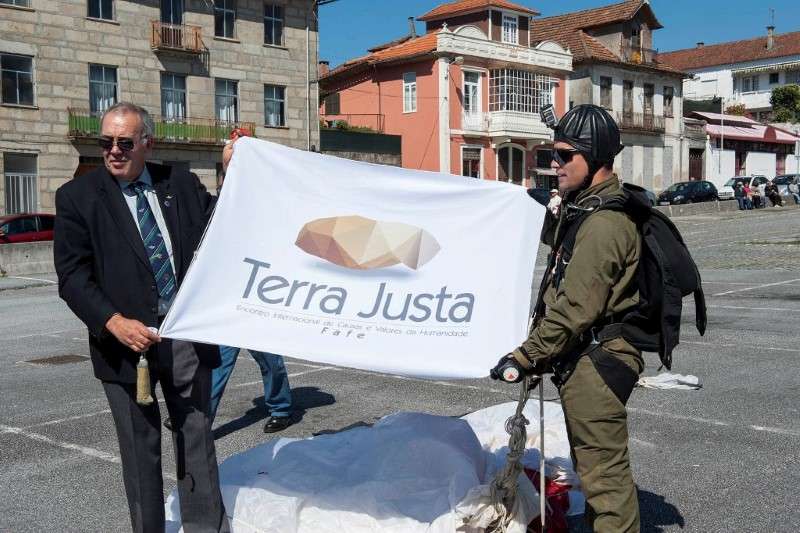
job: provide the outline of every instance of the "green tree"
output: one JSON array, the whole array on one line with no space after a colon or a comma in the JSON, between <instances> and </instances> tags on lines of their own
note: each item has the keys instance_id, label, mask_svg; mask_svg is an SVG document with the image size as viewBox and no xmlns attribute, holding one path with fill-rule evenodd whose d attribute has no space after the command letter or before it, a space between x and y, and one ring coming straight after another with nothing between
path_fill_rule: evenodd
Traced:
<instances>
[{"instance_id":1,"label":"green tree","mask_svg":"<svg viewBox=\"0 0 800 533\"><path fill-rule=\"evenodd\" d=\"M790 84L773 89L770 100L775 116L776 122L788 122L795 123L800 122L800 85L794 84Z\"/></svg>"}]
</instances>

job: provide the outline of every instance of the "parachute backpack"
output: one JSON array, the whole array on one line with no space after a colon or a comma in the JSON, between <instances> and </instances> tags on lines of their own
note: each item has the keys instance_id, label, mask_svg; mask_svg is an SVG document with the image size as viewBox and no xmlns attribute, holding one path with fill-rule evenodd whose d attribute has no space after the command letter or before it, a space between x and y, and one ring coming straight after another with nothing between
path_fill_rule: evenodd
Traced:
<instances>
[{"instance_id":1,"label":"parachute backpack","mask_svg":"<svg viewBox=\"0 0 800 533\"><path fill-rule=\"evenodd\" d=\"M642 240L641 254L636 277L639 291L639 304L621 313L616 322L597 328L596 338L600 342L614 338L621 337L639 350L658 353L662 364L671 370L673 350L679 343L683 296L693 294L696 313L696 326L699 333L704 335L707 324L706 305L699 271L678 230L668 217L652 207L643 188L629 184L623 184L623 196L608 199L592 211L584 213L571 222L560 243L561 254L566 262L570 260L579 228L592 214L604 210L620 211L629 215L636 225Z\"/></svg>"}]
</instances>

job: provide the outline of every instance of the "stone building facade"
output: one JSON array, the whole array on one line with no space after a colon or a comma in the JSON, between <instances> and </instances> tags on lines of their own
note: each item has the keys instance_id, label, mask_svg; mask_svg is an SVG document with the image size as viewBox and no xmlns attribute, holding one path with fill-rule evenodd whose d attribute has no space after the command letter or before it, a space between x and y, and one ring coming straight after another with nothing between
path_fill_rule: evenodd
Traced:
<instances>
[{"instance_id":1,"label":"stone building facade","mask_svg":"<svg viewBox=\"0 0 800 533\"><path fill-rule=\"evenodd\" d=\"M126 0L0 0L0 66L3 82L0 110L0 214L22 211L54 211L54 191L66 181L102 163L96 140L101 112L115 101L130 101L147 108L156 120L156 142L152 160L182 166L196 172L211 190L216 186L222 144L234 126L251 128L257 137L303 149L319 147L317 89L309 80L310 72L315 76L318 53L316 2L303 0L168 0L139 2Z\"/></svg>"}]
</instances>

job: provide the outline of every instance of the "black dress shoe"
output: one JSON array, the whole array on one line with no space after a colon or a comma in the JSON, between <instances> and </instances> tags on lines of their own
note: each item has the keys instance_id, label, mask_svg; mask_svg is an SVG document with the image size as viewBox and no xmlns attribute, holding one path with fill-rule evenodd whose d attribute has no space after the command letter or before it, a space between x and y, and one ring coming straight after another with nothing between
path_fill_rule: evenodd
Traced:
<instances>
[{"instance_id":1,"label":"black dress shoe","mask_svg":"<svg viewBox=\"0 0 800 533\"><path fill-rule=\"evenodd\" d=\"M289 416L282 417L270 416L267 420L264 426L263 431L266 433L272 433L279 432L285 429L291 425L291 420Z\"/></svg>"}]
</instances>

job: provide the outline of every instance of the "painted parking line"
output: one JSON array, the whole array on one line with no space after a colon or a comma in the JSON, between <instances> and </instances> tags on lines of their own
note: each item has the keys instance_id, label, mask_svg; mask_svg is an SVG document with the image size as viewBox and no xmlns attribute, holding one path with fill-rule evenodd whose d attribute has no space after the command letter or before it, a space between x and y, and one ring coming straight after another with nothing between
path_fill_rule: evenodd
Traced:
<instances>
[{"instance_id":1,"label":"painted parking line","mask_svg":"<svg viewBox=\"0 0 800 533\"><path fill-rule=\"evenodd\" d=\"M65 441L57 440L38 433L32 432L22 428L7 426L0 423L0 434L15 434L35 441L40 442L66 450L77 452L90 458L114 464L121 464L121 459L117 455L94 448ZM177 481L176 476L167 472L163 472L163 477L173 481Z\"/></svg>"},{"instance_id":2,"label":"painted parking line","mask_svg":"<svg viewBox=\"0 0 800 533\"><path fill-rule=\"evenodd\" d=\"M754 346L740 343L736 344L732 343L706 342L700 341L681 341L681 344L688 344L702 346L707 346L729 348L735 348L750 349L756 351L761 350L785 352L800 353L800 349L785 348Z\"/></svg>"},{"instance_id":3,"label":"painted parking line","mask_svg":"<svg viewBox=\"0 0 800 533\"><path fill-rule=\"evenodd\" d=\"M336 367L317 367L307 370L288 374L288 378L292 378L301 376L326 370L336 370ZM229 388L241 388L251 386L258 384L263 384L263 380L240 383L232 386Z\"/></svg>"},{"instance_id":4,"label":"painted parking line","mask_svg":"<svg viewBox=\"0 0 800 533\"><path fill-rule=\"evenodd\" d=\"M720 296L760 289L768 287L783 285L791 283L800 282L800 278L783 281L758 285L744 288L740 289L736 289L718 293L713 294L712 296Z\"/></svg>"},{"instance_id":5,"label":"painted parking line","mask_svg":"<svg viewBox=\"0 0 800 533\"><path fill-rule=\"evenodd\" d=\"M86 330L85 326L81 327L72 328L61 330L29 334L23 335L6 339L8 341L12 341L30 338L37 337L57 336L57 335L70 332L79 331L84 331Z\"/></svg>"},{"instance_id":6,"label":"painted parking line","mask_svg":"<svg viewBox=\"0 0 800 533\"><path fill-rule=\"evenodd\" d=\"M709 305L706 307L712 308L738 310L766 311L787 312L799 312L800 309L779 308L767 307L758 307L736 306L714 305Z\"/></svg>"},{"instance_id":7,"label":"painted parking line","mask_svg":"<svg viewBox=\"0 0 800 533\"><path fill-rule=\"evenodd\" d=\"M33 281L42 282L50 284L57 284L58 282L56 281L38 278L25 277L15 276L9 276L8 279L17 279L22 280Z\"/></svg>"},{"instance_id":8,"label":"painted parking line","mask_svg":"<svg viewBox=\"0 0 800 533\"><path fill-rule=\"evenodd\" d=\"M679 415L670 413L653 411L646 409L631 407L627 407L627 411L652 416L672 419L722 427L739 427L749 429L755 431L789 436L800 437L800 431L786 428L733 423L726 421L686 415Z\"/></svg>"}]
</instances>

